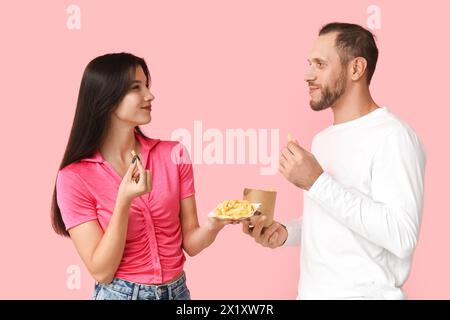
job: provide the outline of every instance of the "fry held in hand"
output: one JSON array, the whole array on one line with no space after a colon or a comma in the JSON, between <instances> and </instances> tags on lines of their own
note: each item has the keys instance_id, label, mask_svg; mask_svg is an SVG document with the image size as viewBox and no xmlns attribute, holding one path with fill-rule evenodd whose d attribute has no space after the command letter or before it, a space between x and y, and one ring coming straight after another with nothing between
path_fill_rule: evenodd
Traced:
<instances>
[{"instance_id":1,"label":"fry held in hand","mask_svg":"<svg viewBox=\"0 0 450 320\"><path fill-rule=\"evenodd\" d=\"M133 159L132 157L132 162L133 164L136 160L136 159L140 161L140 158L137 154L134 149L131 151L131 152Z\"/></svg>"},{"instance_id":2,"label":"fry held in hand","mask_svg":"<svg viewBox=\"0 0 450 320\"><path fill-rule=\"evenodd\" d=\"M136 167L133 172L132 175L132 180L138 183L139 179L139 175L137 167ZM140 162L140 158L137 154L134 149L131 151L132 159L132 163L135 163L136 160L139 160Z\"/></svg>"},{"instance_id":3,"label":"fry held in hand","mask_svg":"<svg viewBox=\"0 0 450 320\"><path fill-rule=\"evenodd\" d=\"M287 140L288 138L288 142L294 142L294 141L293 137L291 133L288 133Z\"/></svg>"}]
</instances>

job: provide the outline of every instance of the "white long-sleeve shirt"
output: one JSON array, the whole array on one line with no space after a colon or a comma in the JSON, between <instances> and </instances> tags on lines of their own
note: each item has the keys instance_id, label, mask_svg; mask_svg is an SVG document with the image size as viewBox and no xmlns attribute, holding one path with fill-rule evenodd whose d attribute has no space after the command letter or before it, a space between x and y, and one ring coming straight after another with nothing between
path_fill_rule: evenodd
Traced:
<instances>
[{"instance_id":1,"label":"white long-sleeve shirt","mask_svg":"<svg viewBox=\"0 0 450 320\"><path fill-rule=\"evenodd\" d=\"M324 171L309 190L304 192L304 207L303 216L286 224L288 231L288 238L285 245L301 245L299 290L298 299L402 299L406 297L401 289L409 274L413 252L417 243L422 214L425 156L420 140L410 127L383 107L357 119L329 127L315 136L312 145L312 151Z\"/></svg>"}]
</instances>

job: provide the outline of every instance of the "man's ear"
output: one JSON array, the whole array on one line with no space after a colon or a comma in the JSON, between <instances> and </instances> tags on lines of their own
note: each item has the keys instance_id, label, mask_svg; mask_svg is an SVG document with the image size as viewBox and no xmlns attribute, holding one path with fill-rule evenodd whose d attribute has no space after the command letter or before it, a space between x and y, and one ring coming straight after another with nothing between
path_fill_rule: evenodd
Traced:
<instances>
[{"instance_id":1,"label":"man's ear","mask_svg":"<svg viewBox=\"0 0 450 320\"><path fill-rule=\"evenodd\" d=\"M352 60L351 65L351 77L353 81L357 81L362 77L366 74L365 73L367 66L367 61L365 58L361 57L357 57Z\"/></svg>"}]
</instances>

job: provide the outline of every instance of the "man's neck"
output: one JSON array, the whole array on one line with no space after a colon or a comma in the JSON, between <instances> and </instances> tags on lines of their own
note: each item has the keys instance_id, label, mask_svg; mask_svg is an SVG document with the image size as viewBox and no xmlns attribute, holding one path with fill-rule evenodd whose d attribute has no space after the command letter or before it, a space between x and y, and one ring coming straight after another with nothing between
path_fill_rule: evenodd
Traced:
<instances>
[{"instance_id":1,"label":"man's neck","mask_svg":"<svg viewBox=\"0 0 450 320\"><path fill-rule=\"evenodd\" d=\"M356 90L356 88L352 90L347 90L345 94L331 107L333 111L334 119L334 125L340 124L346 122L354 120L363 116L373 111L379 107L374 101L371 96L369 90Z\"/></svg>"}]
</instances>

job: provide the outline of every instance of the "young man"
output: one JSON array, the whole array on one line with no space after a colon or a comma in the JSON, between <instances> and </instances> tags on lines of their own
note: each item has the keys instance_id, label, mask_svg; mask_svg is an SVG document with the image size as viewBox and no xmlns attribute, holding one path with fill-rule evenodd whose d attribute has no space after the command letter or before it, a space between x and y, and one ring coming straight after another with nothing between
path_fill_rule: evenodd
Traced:
<instances>
[{"instance_id":1,"label":"young man","mask_svg":"<svg viewBox=\"0 0 450 320\"><path fill-rule=\"evenodd\" d=\"M423 204L423 187L425 155L418 137L410 127L394 115L385 107L379 107L371 97L369 85L376 66L378 51L373 35L367 30L358 25L342 23L330 23L321 29L308 59L310 67L305 76L311 97L310 106L316 111L332 108L335 123L316 135L312 144L312 154L301 147L297 141L292 141L281 151L279 170L288 181L304 190L304 209L302 218L287 223L285 227L277 221L265 230L263 216L252 226L244 222L244 232L249 234L261 245L272 248L284 245L301 245L300 276L298 298L305 299L402 299L406 297L401 289L409 274L413 252L417 244Z\"/></svg>"}]
</instances>

